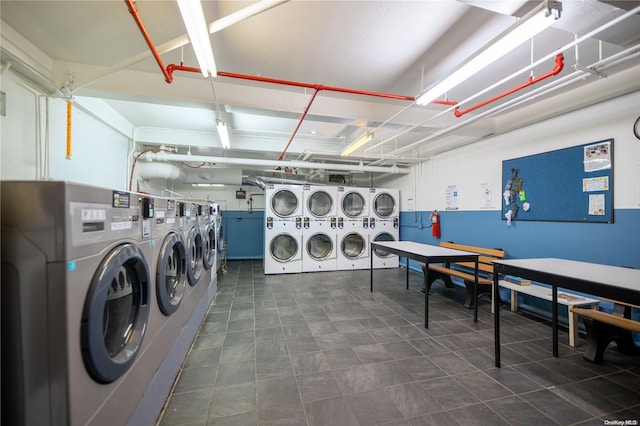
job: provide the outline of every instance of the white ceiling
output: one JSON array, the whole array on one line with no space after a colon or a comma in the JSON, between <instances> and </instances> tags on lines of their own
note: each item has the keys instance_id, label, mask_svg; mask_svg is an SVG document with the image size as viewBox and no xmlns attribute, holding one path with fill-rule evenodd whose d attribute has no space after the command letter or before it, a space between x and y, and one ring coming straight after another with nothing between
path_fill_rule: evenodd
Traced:
<instances>
[{"instance_id":1,"label":"white ceiling","mask_svg":"<svg viewBox=\"0 0 640 426\"><path fill-rule=\"evenodd\" d=\"M636 14L578 45L578 68L585 67L635 46L636 58L605 70L607 78L583 72L586 78L538 97L533 90L576 73L576 48L564 49L565 67L560 74L456 119L449 106L431 104L420 108L409 101L340 93L322 89L310 104L315 89L218 76L211 81L195 73L175 71L173 83L167 84L124 1L1 1L2 37L2 60L32 76L36 72L19 58L29 55L29 49L13 47L28 41L50 61L39 70L57 88L69 87L75 97L99 97L136 127L135 139L141 146L177 146L179 152L206 156L274 160L301 160L319 163L406 166L441 151L460 146L610 97L640 90L638 47L640 43L640 15ZM518 0L334 1L301 1L291 0L211 34L218 71L341 88L413 97L451 71L538 3ZM534 77L549 72L555 65L552 53L639 5L639 1L564 0L562 17L548 30L448 93L449 99L461 102L504 79L503 83L462 105L463 109L528 81L527 65L549 55L533 71ZM189 44L169 51L174 42L187 39L175 1L140 0L135 4L152 41L162 52L162 63L198 67ZM204 0L206 19L212 23L250 6L256 2ZM374 141L348 158L340 157L342 149L367 131L374 131ZM232 148L224 152L216 135L215 118L219 115L229 124ZM246 163L244 174L261 174L266 167ZM311 106L289 147L284 151L307 106ZM503 111L497 108L522 97L522 102ZM312 167L300 170L307 180ZM511 79L507 76L525 70ZM318 163L317 169L330 169Z\"/></svg>"}]
</instances>

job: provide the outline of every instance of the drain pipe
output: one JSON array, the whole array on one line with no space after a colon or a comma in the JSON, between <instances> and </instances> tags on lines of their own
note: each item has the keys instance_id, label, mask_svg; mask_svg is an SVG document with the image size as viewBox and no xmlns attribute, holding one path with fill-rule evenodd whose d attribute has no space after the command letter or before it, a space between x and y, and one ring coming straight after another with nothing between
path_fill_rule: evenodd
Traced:
<instances>
[{"instance_id":1,"label":"drain pipe","mask_svg":"<svg viewBox=\"0 0 640 426\"><path fill-rule=\"evenodd\" d=\"M410 168L400 168L396 166L389 167L375 166L368 166L352 164L342 164L318 163L298 161L265 160L222 157L216 157L191 155L162 152L148 152L140 156L144 159L150 161L180 161L203 162L210 162L220 164L229 164L241 166L275 167L292 168L317 169L320 166L327 169L343 171L352 171L382 173L403 174L409 174Z\"/></svg>"}]
</instances>

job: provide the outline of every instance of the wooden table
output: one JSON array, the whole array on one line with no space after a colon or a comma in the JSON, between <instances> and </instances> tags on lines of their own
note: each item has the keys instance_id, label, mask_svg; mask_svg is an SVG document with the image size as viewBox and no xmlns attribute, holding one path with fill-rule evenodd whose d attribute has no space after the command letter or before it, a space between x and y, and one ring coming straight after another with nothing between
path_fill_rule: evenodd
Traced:
<instances>
[{"instance_id":1,"label":"wooden table","mask_svg":"<svg viewBox=\"0 0 640 426\"><path fill-rule=\"evenodd\" d=\"M371 247L370 260L371 258L370 273L370 290L373 291L373 262L374 250L376 249L395 254L406 258L406 288L409 289L409 263L410 259L425 263L427 265L425 269L426 279L428 279L429 263L464 262L475 262L474 302L474 322L477 322L477 303L478 259L479 255L475 253L408 241L391 241L387 242L379 241L370 243ZM428 304L429 292L425 290L425 328L428 328Z\"/></svg>"},{"instance_id":2,"label":"wooden table","mask_svg":"<svg viewBox=\"0 0 640 426\"><path fill-rule=\"evenodd\" d=\"M494 300L499 300L499 274L512 275L551 285L552 303L553 356L558 358L558 287L606 298L618 300L640 306L640 270L628 268L553 258L530 259L494 260ZM494 318L495 362L496 367L500 367L499 309L495 309Z\"/></svg>"}]
</instances>

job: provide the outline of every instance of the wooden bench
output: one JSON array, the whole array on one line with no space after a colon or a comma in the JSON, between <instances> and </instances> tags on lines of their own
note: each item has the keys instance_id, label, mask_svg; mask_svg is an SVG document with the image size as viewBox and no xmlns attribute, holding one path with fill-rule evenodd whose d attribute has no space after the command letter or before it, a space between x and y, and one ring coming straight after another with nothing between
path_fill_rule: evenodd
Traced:
<instances>
[{"instance_id":1,"label":"wooden bench","mask_svg":"<svg viewBox=\"0 0 640 426\"><path fill-rule=\"evenodd\" d=\"M534 284L528 285L521 285L502 280L499 280L499 286L509 289L511 293L511 311L516 312L518 309L518 293L524 294L552 302L552 289ZM595 310L598 306L599 300L580 296L570 295L561 291L559 291L557 300L559 304L565 305L570 308L575 307L584 307L587 309ZM569 310L568 321L569 341L569 345L573 347L578 346L578 315ZM565 294L567 294L571 297L561 297Z\"/></svg>"},{"instance_id":2,"label":"wooden bench","mask_svg":"<svg viewBox=\"0 0 640 426\"><path fill-rule=\"evenodd\" d=\"M423 291L431 291L431 287L434 282L438 280L443 281L446 287L450 288L455 287L450 277L456 277L462 279L465 285L466 291L466 298L464 304L465 308L472 308L474 304L473 296L474 292L475 270L474 272L475 264L472 262L458 262L454 263L448 263L440 265L434 264L429 265L428 283L427 280L426 265L423 263L420 264L425 274ZM502 259L505 255L504 250L465 245L452 242L441 242L440 246L445 248L461 250L479 254L478 265L479 271L478 284L488 286L490 289L481 291L479 285L477 297L488 295L491 297L491 287L493 283L493 259Z\"/></svg>"},{"instance_id":3,"label":"wooden bench","mask_svg":"<svg viewBox=\"0 0 640 426\"><path fill-rule=\"evenodd\" d=\"M633 338L632 332L636 332L640 333L640 322L631 319L631 308L635 308L640 309L640 307L616 300L603 299L614 303L613 313L604 312L599 310L574 307L569 309L573 313L582 316L585 325L587 336L587 346L583 355L583 359L596 363L602 363L604 353L607 347L612 341L616 343L618 351L624 354L635 355L640 354L640 349L636 347Z\"/></svg>"}]
</instances>

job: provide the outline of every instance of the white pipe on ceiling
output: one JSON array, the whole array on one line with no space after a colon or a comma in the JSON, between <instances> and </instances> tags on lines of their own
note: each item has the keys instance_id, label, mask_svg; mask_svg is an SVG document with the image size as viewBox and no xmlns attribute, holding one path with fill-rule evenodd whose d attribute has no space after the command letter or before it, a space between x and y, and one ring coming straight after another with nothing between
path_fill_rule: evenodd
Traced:
<instances>
[{"instance_id":1,"label":"white pipe on ceiling","mask_svg":"<svg viewBox=\"0 0 640 426\"><path fill-rule=\"evenodd\" d=\"M165 152L149 153L143 155L141 159L163 161L209 162L219 164L229 164L241 166L275 167L297 169L327 169L341 171L354 171L380 173L403 174L409 174L411 169L394 166L387 167L350 164L318 163L302 161L261 160L257 159L218 157L167 153Z\"/></svg>"}]
</instances>

